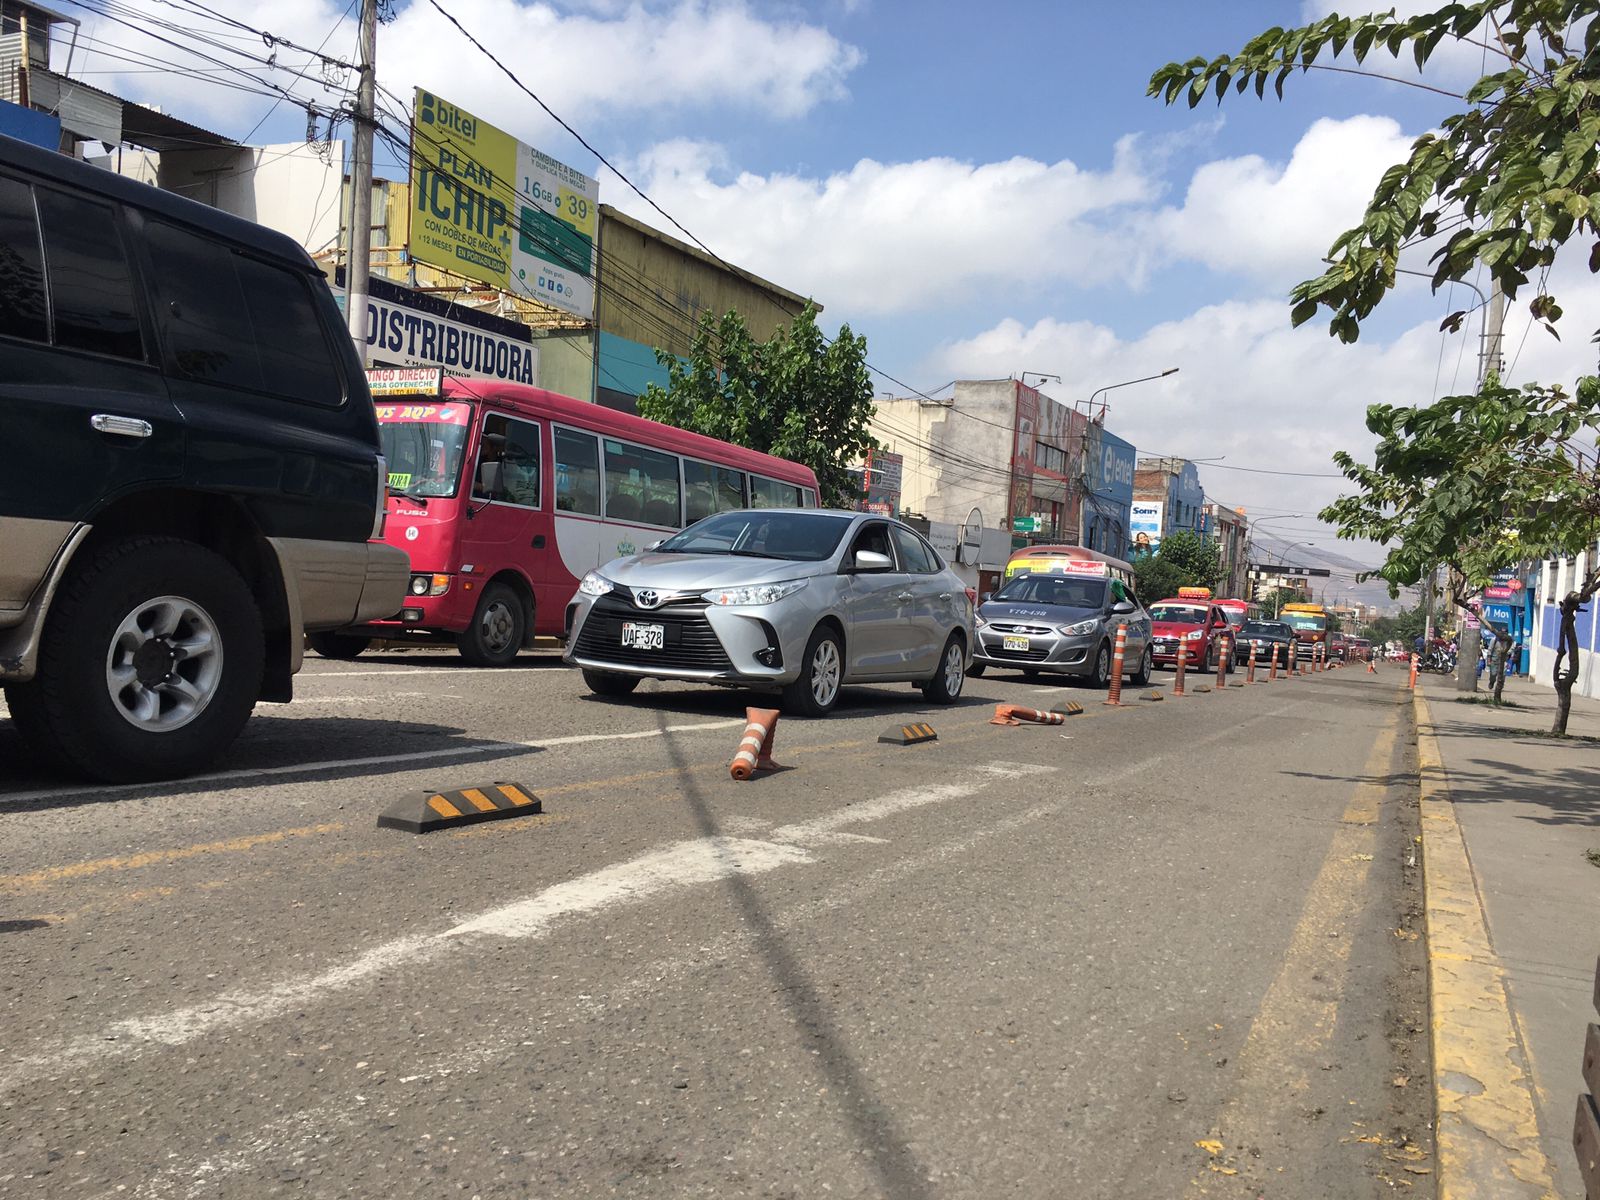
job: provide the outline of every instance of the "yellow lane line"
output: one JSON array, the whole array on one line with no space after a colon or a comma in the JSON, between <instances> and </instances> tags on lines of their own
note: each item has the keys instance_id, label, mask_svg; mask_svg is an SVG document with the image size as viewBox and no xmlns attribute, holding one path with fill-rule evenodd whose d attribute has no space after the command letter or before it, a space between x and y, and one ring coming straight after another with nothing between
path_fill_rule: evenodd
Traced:
<instances>
[{"instance_id":1,"label":"yellow lane line","mask_svg":"<svg viewBox=\"0 0 1600 1200\"><path fill-rule=\"evenodd\" d=\"M1530 1200L1555 1196L1553 1171L1540 1139L1533 1097L1533 1080L1507 991L1505 972L1489 938L1487 920L1464 838L1457 820L1428 705L1420 689L1413 692L1421 786L1421 821L1428 948L1433 1079L1437 1116L1438 1200Z\"/></svg>"},{"instance_id":2,"label":"yellow lane line","mask_svg":"<svg viewBox=\"0 0 1600 1200\"><path fill-rule=\"evenodd\" d=\"M345 822L330 822L166 850L150 851L128 856L103 858L16 875L0 876L0 891L26 891L66 881L72 881L110 871L129 871L210 854L239 853L294 839L313 837L346 829Z\"/></svg>"},{"instance_id":3,"label":"yellow lane line","mask_svg":"<svg viewBox=\"0 0 1600 1200\"><path fill-rule=\"evenodd\" d=\"M1355 919L1363 905L1377 836L1375 824L1386 786L1363 781L1354 790L1303 905L1278 972L1265 993L1240 1050L1233 1088L1204 1147L1209 1157L1191 1181L1190 1194L1206 1194L1223 1177L1235 1175L1253 1186L1275 1179L1291 1163L1233 1153L1241 1146L1292 1150L1276 1132L1287 1124L1286 1114L1299 1112L1311 1085L1309 1066L1324 1061L1322 1052L1331 1039L1345 992ZM1398 704L1376 737L1362 773L1365 779L1384 778L1390 771L1402 709Z\"/></svg>"}]
</instances>

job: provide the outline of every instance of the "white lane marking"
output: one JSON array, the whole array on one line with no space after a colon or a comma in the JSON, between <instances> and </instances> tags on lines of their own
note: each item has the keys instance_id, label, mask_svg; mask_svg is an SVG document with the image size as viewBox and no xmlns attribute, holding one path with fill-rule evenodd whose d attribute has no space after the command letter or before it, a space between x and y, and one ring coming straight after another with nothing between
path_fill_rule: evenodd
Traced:
<instances>
[{"instance_id":1,"label":"white lane marking","mask_svg":"<svg viewBox=\"0 0 1600 1200\"><path fill-rule=\"evenodd\" d=\"M507 671L503 668L440 667L397 668L333 671L303 671L296 676L296 682L327 678L342 678L376 676L392 676L441 673L450 674L500 673L515 676L515 671Z\"/></svg>"},{"instance_id":2,"label":"white lane marking","mask_svg":"<svg viewBox=\"0 0 1600 1200\"><path fill-rule=\"evenodd\" d=\"M376 766L464 756L487 755L497 753L512 756L537 748L598 742L657 738L668 734L728 728L745 725L743 718L701 723L671 725L656 729L626 733L577 735L540 741L499 741L399 754L224 771L187 777L182 783L219 783L341 768ZM17 793L0 793L0 811L8 806L44 799L84 794L87 789L78 787L57 787ZM152 788L153 784L127 784L94 790L100 799L121 792Z\"/></svg>"},{"instance_id":3,"label":"white lane marking","mask_svg":"<svg viewBox=\"0 0 1600 1200\"><path fill-rule=\"evenodd\" d=\"M573 735L540 740L531 740L517 744L527 747L549 747L584 744L596 742L633 740L653 738L672 733L740 727L746 726L747 722L744 717L724 720L672 725L650 730L624 733L604 733Z\"/></svg>"},{"instance_id":4,"label":"white lane marking","mask_svg":"<svg viewBox=\"0 0 1600 1200\"><path fill-rule=\"evenodd\" d=\"M613 907L738 875L760 874L787 865L804 865L818 861L799 843L808 837L834 841L838 826L877 820L915 807L974 794L984 785L982 780L899 791L830 815L774 831L773 840L709 837L676 843L544 889L520 901L485 912L442 933L396 938L363 952L349 962L314 975L281 981L255 991L237 990L198 1004L150 1017L121 1019L102 1031L69 1039L47 1052L18 1058L0 1069L0 1093L40 1076L57 1077L87 1062L136 1052L152 1044L175 1047L225 1028L258 1024L290 1011L305 1008L327 994L351 988L380 973L426 961L469 934L528 939L544 937L560 917L603 912ZM974 768L991 779L1012 778L1056 768L994 762Z\"/></svg>"},{"instance_id":5,"label":"white lane marking","mask_svg":"<svg viewBox=\"0 0 1600 1200\"><path fill-rule=\"evenodd\" d=\"M415 699L436 700L442 698L460 698L453 694L418 692L385 692L381 694L352 694L325 696L297 696L293 703L298 706L310 704L357 703L371 704L388 703L395 700L406 699Z\"/></svg>"},{"instance_id":6,"label":"white lane marking","mask_svg":"<svg viewBox=\"0 0 1600 1200\"><path fill-rule=\"evenodd\" d=\"M670 890L713 882L734 875L753 875L791 864L814 861L803 848L736 838L710 837L677 843L635 859L551 887L527 899L485 913L446 932L445 937L482 934L521 939L542 936L558 917L597 911L621 902L644 899Z\"/></svg>"}]
</instances>

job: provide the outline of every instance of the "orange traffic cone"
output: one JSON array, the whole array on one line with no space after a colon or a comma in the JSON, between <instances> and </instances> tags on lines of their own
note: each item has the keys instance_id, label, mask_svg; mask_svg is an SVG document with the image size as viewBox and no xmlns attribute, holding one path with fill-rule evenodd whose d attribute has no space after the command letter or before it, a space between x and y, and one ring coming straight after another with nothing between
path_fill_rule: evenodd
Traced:
<instances>
[{"instance_id":1,"label":"orange traffic cone","mask_svg":"<svg viewBox=\"0 0 1600 1200\"><path fill-rule=\"evenodd\" d=\"M771 758L776 725L779 715L778 710L747 708L747 724L738 749L730 765L731 778L740 781L748 780L757 769L765 771L780 769L778 764Z\"/></svg>"},{"instance_id":2,"label":"orange traffic cone","mask_svg":"<svg viewBox=\"0 0 1600 1200\"><path fill-rule=\"evenodd\" d=\"M1067 718L1063 714L1038 710L1012 704L997 704L994 717L989 723L993 725L1015 726L1025 721L1050 725L1063 724Z\"/></svg>"}]
</instances>

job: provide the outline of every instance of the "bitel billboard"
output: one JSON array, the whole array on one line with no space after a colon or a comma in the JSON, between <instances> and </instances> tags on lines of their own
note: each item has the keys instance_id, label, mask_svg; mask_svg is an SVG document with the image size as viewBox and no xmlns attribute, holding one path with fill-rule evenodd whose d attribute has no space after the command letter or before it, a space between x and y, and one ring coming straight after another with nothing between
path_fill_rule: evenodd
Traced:
<instances>
[{"instance_id":1,"label":"bitel billboard","mask_svg":"<svg viewBox=\"0 0 1600 1200\"><path fill-rule=\"evenodd\" d=\"M597 182L432 93L417 89L413 107L409 252L416 260L490 286L529 297L580 316L592 317L594 308L595 241L598 224Z\"/></svg>"}]
</instances>

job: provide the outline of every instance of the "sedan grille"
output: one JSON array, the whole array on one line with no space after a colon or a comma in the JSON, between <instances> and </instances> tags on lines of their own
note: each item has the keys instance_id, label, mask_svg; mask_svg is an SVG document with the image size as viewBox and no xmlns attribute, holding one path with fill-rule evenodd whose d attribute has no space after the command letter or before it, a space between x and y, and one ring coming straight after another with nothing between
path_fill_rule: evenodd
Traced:
<instances>
[{"instance_id":1,"label":"sedan grille","mask_svg":"<svg viewBox=\"0 0 1600 1200\"><path fill-rule=\"evenodd\" d=\"M1009 650L1004 648L1002 644L986 644L984 649L989 658L1025 661L1042 661L1047 658L1050 651L1046 648L1023 650Z\"/></svg>"},{"instance_id":2,"label":"sedan grille","mask_svg":"<svg viewBox=\"0 0 1600 1200\"><path fill-rule=\"evenodd\" d=\"M1056 632L1053 628L1046 626L992 622L988 622L988 628L1005 633L1038 636L1046 636Z\"/></svg>"},{"instance_id":3,"label":"sedan grille","mask_svg":"<svg viewBox=\"0 0 1600 1200\"><path fill-rule=\"evenodd\" d=\"M577 657L628 666L723 672L732 671L733 665L705 614L707 605L674 603L655 610L640 610L623 597L615 594L597 599L584 622L573 650ZM643 649L622 646L622 627L625 621L663 626L663 648Z\"/></svg>"}]
</instances>

